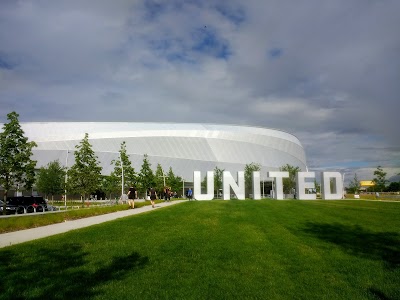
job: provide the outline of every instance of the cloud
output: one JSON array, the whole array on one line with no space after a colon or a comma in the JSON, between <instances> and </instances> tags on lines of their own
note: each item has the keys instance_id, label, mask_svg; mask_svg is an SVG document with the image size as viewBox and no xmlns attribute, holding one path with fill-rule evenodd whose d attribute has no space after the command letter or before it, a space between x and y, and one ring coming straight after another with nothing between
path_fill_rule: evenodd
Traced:
<instances>
[{"instance_id":1,"label":"cloud","mask_svg":"<svg viewBox=\"0 0 400 300\"><path fill-rule=\"evenodd\" d=\"M9 111L16 110L24 121L158 121L227 123L252 125L282 129L298 136L305 148L311 167L374 167L378 164L389 167L400 167L400 134L398 128L398 104L400 69L399 2L394 0L380 1L325 1L307 0L296 6L286 1L159 1L121 1L116 2L100 1L82 3L78 1L1 1L0 7L0 122L4 122Z\"/></svg>"},{"instance_id":2,"label":"cloud","mask_svg":"<svg viewBox=\"0 0 400 300\"><path fill-rule=\"evenodd\" d=\"M299 117L299 124L305 124L311 119L313 123L318 122L324 121L331 115L332 111L328 108L316 107L306 99L296 98L291 99L280 97L269 97L265 99L260 99L254 102L254 105L250 108L256 113L261 114L268 117L275 117L288 119L294 115L298 115L301 111L301 117Z\"/></svg>"}]
</instances>

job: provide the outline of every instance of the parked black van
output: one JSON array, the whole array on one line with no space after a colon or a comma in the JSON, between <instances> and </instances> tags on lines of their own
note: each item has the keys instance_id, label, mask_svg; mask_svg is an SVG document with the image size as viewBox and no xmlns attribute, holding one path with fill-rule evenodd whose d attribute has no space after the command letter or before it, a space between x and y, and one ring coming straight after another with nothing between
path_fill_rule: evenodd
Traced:
<instances>
[{"instance_id":1,"label":"parked black van","mask_svg":"<svg viewBox=\"0 0 400 300\"><path fill-rule=\"evenodd\" d=\"M8 197L6 201L6 208L7 214L19 214L39 212L43 212L48 210L46 202L43 197L37 196L20 196L16 197Z\"/></svg>"}]
</instances>

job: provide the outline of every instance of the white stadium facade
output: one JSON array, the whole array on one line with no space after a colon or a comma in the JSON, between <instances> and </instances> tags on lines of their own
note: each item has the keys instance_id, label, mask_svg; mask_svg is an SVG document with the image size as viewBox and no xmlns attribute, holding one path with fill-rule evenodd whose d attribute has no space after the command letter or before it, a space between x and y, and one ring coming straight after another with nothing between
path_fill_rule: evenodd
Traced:
<instances>
[{"instance_id":1,"label":"white stadium facade","mask_svg":"<svg viewBox=\"0 0 400 300\"><path fill-rule=\"evenodd\" d=\"M50 162L57 160L64 166L71 167L74 163L74 156L75 146L79 144L87 132L90 143L98 158L104 175L109 175L114 168L111 161L119 158L119 152L122 142L126 142L127 153L136 171L140 171L144 156L146 153L154 171L159 162L166 172L171 168L175 174L180 176L187 182L193 182L193 171L201 171L205 177L206 171L211 171L216 167L229 171L234 175L238 171L243 171L247 163L258 163L261 167L261 177L266 179L267 171L277 171L282 166L287 164L297 166L303 171L307 170L305 152L299 140L293 135L279 130L246 126L181 123L146 123L124 122L30 122L20 124L28 140L36 142L37 146L33 150L33 159L37 161L37 168L45 166Z\"/></svg>"}]
</instances>

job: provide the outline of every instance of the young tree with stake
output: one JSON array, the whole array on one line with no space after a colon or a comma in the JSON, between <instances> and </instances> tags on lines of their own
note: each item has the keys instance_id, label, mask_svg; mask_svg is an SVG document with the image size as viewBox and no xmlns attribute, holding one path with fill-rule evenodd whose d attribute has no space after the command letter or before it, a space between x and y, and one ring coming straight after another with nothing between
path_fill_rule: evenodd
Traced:
<instances>
[{"instance_id":1,"label":"young tree with stake","mask_svg":"<svg viewBox=\"0 0 400 300\"><path fill-rule=\"evenodd\" d=\"M12 112L7 115L9 122L4 124L2 131L0 134L0 184L4 190L4 202L3 213L6 214L6 200L8 191L13 187L17 189L21 186L23 186L27 189L32 188L35 178L34 170L37 162L31 159L32 154L32 149L37 146L35 142L28 142L28 138L24 136L24 132L21 127L18 119L19 115L15 112Z\"/></svg>"}]
</instances>

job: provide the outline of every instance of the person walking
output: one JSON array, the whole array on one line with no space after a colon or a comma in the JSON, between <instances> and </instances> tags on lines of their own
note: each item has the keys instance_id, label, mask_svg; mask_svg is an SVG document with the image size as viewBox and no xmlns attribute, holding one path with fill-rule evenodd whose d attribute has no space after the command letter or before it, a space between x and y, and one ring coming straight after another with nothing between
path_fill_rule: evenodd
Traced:
<instances>
[{"instance_id":1,"label":"person walking","mask_svg":"<svg viewBox=\"0 0 400 300\"><path fill-rule=\"evenodd\" d=\"M193 192L191 188L189 188L189 190L187 192L187 197L189 200L190 202L192 200Z\"/></svg>"},{"instance_id":2,"label":"person walking","mask_svg":"<svg viewBox=\"0 0 400 300\"><path fill-rule=\"evenodd\" d=\"M133 186L132 185L129 189L128 193L128 197L129 201L128 200L129 205L133 210L134 208L134 200L137 199L137 191L135 187Z\"/></svg>"},{"instance_id":3,"label":"person walking","mask_svg":"<svg viewBox=\"0 0 400 300\"><path fill-rule=\"evenodd\" d=\"M155 204L154 200L155 201L157 197L157 194L154 188L152 187L150 190L150 200L153 208L155 207L154 203Z\"/></svg>"},{"instance_id":4,"label":"person walking","mask_svg":"<svg viewBox=\"0 0 400 300\"><path fill-rule=\"evenodd\" d=\"M164 196L164 201L166 202L170 201L170 191L169 187L164 187L164 192L163 190Z\"/></svg>"}]
</instances>

